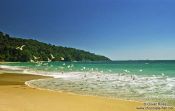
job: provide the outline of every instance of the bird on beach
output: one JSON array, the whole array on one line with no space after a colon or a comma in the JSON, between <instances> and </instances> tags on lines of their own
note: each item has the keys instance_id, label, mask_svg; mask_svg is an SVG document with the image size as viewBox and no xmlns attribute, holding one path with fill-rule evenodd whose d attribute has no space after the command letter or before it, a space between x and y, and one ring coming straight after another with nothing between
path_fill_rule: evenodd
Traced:
<instances>
[{"instance_id":1,"label":"bird on beach","mask_svg":"<svg viewBox=\"0 0 175 111\"><path fill-rule=\"evenodd\" d=\"M20 46L15 48L18 50L22 50L21 51L24 49L22 48L26 46L24 45Z\"/></svg>"},{"instance_id":2,"label":"bird on beach","mask_svg":"<svg viewBox=\"0 0 175 111\"><path fill-rule=\"evenodd\" d=\"M134 80L136 79L136 76L135 75L131 75L131 79Z\"/></svg>"},{"instance_id":3,"label":"bird on beach","mask_svg":"<svg viewBox=\"0 0 175 111\"><path fill-rule=\"evenodd\" d=\"M99 80L100 76L101 75L96 74L98 75L96 75Z\"/></svg>"}]
</instances>

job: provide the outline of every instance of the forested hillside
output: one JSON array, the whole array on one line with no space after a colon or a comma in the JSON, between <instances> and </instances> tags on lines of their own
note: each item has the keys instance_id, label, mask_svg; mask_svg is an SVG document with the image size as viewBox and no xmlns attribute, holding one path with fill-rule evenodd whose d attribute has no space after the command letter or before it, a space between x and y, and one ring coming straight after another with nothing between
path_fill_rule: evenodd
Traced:
<instances>
[{"instance_id":1,"label":"forested hillside","mask_svg":"<svg viewBox=\"0 0 175 111\"><path fill-rule=\"evenodd\" d=\"M40 42L36 40L28 39L17 38L11 37L7 34L0 32L0 61L9 61L14 62L18 61L23 62L34 60L45 61L51 60L54 61L58 61L62 60L67 61L106 61L110 60L110 59L104 56L98 55L85 51L73 48L61 47L63 46L57 46Z\"/></svg>"}]
</instances>

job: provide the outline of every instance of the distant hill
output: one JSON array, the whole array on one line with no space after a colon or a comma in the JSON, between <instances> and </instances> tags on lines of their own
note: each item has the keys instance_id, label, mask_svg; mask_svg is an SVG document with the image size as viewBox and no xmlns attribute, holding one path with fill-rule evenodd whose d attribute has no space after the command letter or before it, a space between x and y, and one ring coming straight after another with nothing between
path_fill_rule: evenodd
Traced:
<instances>
[{"instance_id":1,"label":"distant hill","mask_svg":"<svg viewBox=\"0 0 175 111\"><path fill-rule=\"evenodd\" d=\"M110 59L104 56L98 55L85 51L73 48L69 48L60 46L57 46L40 42L36 40L28 39L15 38L11 37L7 34L0 32L0 61L9 61L14 62L18 61L23 62L32 61L37 59L39 61L46 61L50 60L54 61L58 61L62 60L67 61L109 61Z\"/></svg>"}]
</instances>

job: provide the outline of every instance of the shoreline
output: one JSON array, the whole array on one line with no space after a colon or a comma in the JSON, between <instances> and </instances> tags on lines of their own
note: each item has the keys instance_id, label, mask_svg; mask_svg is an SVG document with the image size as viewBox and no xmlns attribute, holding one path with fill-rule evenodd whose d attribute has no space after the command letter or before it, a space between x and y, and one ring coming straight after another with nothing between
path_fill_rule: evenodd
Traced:
<instances>
[{"instance_id":1,"label":"shoreline","mask_svg":"<svg viewBox=\"0 0 175 111\"><path fill-rule=\"evenodd\" d=\"M20 62L4 62L0 61L0 64L12 63L22 63Z\"/></svg>"},{"instance_id":2,"label":"shoreline","mask_svg":"<svg viewBox=\"0 0 175 111\"><path fill-rule=\"evenodd\" d=\"M19 88L12 91L14 91L14 92L18 91L23 90L24 86L29 92L34 92L29 90L37 90L37 92L35 96L35 98L39 98L41 101L44 97L42 96L41 98L38 94L42 92L49 93L47 96L52 97L54 93L59 94L54 97L58 99L60 98L60 95L67 96L73 96L73 98L82 98L87 100L88 101L84 104L88 104L91 103L91 99L93 98L94 99L92 103L95 102L94 104L99 105L95 103L99 100L101 102L109 101L110 104L112 100L112 104L117 103L119 104L113 105L112 109L109 110L111 111L118 111L122 110L123 111L127 111L130 109L132 109L132 111L141 111L135 108L145 105L142 104L147 103L146 101L141 101L126 99L109 97L94 95L89 95L79 94L71 92L67 92L62 90L58 91L49 89L36 87L29 84L26 82L34 81L39 79L56 78L53 76L40 74L38 73L29 73L20 72L22 73L14 72L10 72L9 74L7 69L2 70L0 77L0 90L2 89L3 92L2 86L4 87L7 92L10 88L10 91L13 87L14 86ZM81 110L77 110L77 108L77 107L73 107L73 110L70 110L73 111L83 111ZM65 107L66 107L66 102L70 101L69 100L69 98L66 100L65 99L65 104L61 104ZM7 80L2 77L1 76L4 75L9 76ZM79 103L77 101L76 103L72 102L72 104L76 104L76 106L80 106L79 105ZM117 107L121 105L122 107L122 109L118 110ZM9 111L22 111L18 109L16 110L8 110ZM3 102L2 100L2 104L0 100L0 111L1 109L1 107ZM173 106L173 110L166 110L166 111L171 111L175 111ZM108 110L104 110L100 108L100 111L108 111ZM92 108L90 111L97 111ZM29 111L38 111L35 109L31 110ZM28 98L27 95L25 95L24 98ZM0 91L0 96L1 98L2 94ZM109 103L104 103L104 105L108 104ZM129 106L128 106L124 104L129 104ZM26 108L30 108L28 105ZM15 82L12 80L13 78L15 81ZM57 102L61 102L56 100L55 100ZM165 111L164 109L160 111ZM41 109L43 111L44 111L46 110ZM10 102L10 100L6 103ZM2 111L6 111L6 110L2 110ZM5 82L6 84L2 83ZM48 106L51 107L52 105ZM57 106L53 106L56 107L57 109ZM68 111L66 110L65 110L62 111ZM41 104L40 104L41 106L43 105ZM15 96L17 95L12 95ZM39 103L34 103L37 104ZM12 97L11 95L10 97ZM89 99L90 97L90 101ZM95 107L94 105L93 107ZM55 110L54 108L53 110ZM74 110L75 108L76 110ZM89 111L88 109L87 111ZM4 64L5 66L5 63ZM11 107L11 104L10 105ZM106 109L106 106L105 107ZM116 110L113 110L114 109ZM125 110L126 109L128 110Z\"/></svg>"},{"instance_id":3,"label":"shoreline","mask_svg":"<svg viewBox=\"0 0 175 111\"><path fill-rule=\"evenodd\" d=\"M114 100L118 100L130 102L134 102L143 104L146 102L141 101L131 100L127 99L129 100L126 99L116 98L101 96L95 95L87 95L79 94L71 92L63 91L64 90L57 91L59 90L53 90L45 88L41 88L33 86L26 82L34 81L36 80L28 80L30 81L26 81L24 84L29 87L32 88L40 90L49 91L53 92L64 93L74 95L82 96L89 97L87 96L92 97L96 97L104 99ZM42 79L35 79L38 80L44 80Z\"/></svg>"},{"instance_id":4,"label":"shoreline","mask_svg":"<svg viewBox=\"0 0 175 111\"><path fill-rule=\"evenodd\" d=\"M30 81L26 81L25 84L26 86L39 90L47 91L59 93L63 93L77 96L88 97L95 97L103 99L112 100L114 100L119 101L117 100L121 101L132 102L141 104L150 103L160 103L162 102L154 101L143 101L128 99L116 98L104 96L92 95L88 94L90 95L86 94L79 94L72 92L70 92L62 90L55 90L44 88L36 87L33 85L29 85L31 84L26 82L34 81L36 80L28 80ZM172 107L174 110L165 110L167 111L175 111L175 109L174 104L173 106L171 105L167 105L167 107ZM42 79L35 79L38 80L44 80ZM51 77L51 79L53 78L55 77ZM164 110L160 110L163 111L164 111Z\"/></svg>"},{"instance_id":5,"label":"shoreline","mask_svg":"<svg viewBox=\"0 0 175 111\"><path fill-rule=\"evenodd\" d=\"M40 110L44 111L55 110L70 111L82 111L85 107L86 105L86 109L84 111L109 111L107 110L114 111L127 111L131 109L133 110L131 111L136 111L136 107L138 106L142 106L143 104L135 102L119 100L115 100L107 98L92 96L87 96L75 94L71 94L66 92L56 92L44 90L39 90L35 88L28 87L28 86L24 84L27 81L35 79L40 79L49 78L47 77L34 75L8 74L0 74L1 77L0 82L0 91L1 89L0 96L1 97L0 104L0 110L5 111L23 111L19 109L21 108L19 107L22 103L22 108L26 110L31 109L30 104L25 104L21 101L25 101L27 99L31 99L31 102L32 100L34 106L36 105L43 106L43 108L35 108L29 111L36 111ZM15 98L13 97L17 97L16 99L18 100L18 104L12 101L11 98ZM8 108L4 106L4 108L1 100L4 100L6 105L7 103L9 108ZM26 95L24 95L19 98L18 97L20 93L18 92L24 92L20 94L26 93ZM66 109L67 105L67 101L71 107L70 110ZM45 108L43 104L45 104L46 100L49 105L46 106L50 108ZM46 95L49 98L53 98L53 100L44 99ZM36 99L42 103L40 103L34 101ZM55 103L51 104L54 100ZM28 96L33 95L30 97ZM16 87L18 88L13 88ZM61 101L59 100L62 99ZM58 103L60 104L55 104ZM15 106L13 105L16 104ZM23 105L25 106L24 108Z\"/></svg>"},{"instance_id":6,"label":"shoreline","mask_svg":"<svg viewBox=\"0 0 175 111\"><path fill-rule=\"evenodd\" d=\"M42 88L32 85L34 86L32 86L26 82L28 82L37 80L39 79L30 79L32 80L28 80L24 81L24 84L29 87L31 88L35 88L35 89L48 91L61 93L65 93L74 95L83 96L98 97L104 99L119 100L129 102L127 101L131 102L135 102L144 104L145 103L150 101L140 100L135 100L131 99L127 98L129 99L117 98L113 97L101 96L97 95L85 94L79 94L72 92L70 92L62 90L56 90L44 88ZM38 73L32 73L30 72L26 73L22 72L7 72L10 71L4 68L1 70L5 70L0 73L1 74L5 74L3 73L8 74L13 74L15 73L19 75L28 75L37 76L44 77L44 79L49 78L56 78L55 76L51 75L46 75Z\"/></svg>"},{"instance_id":7,"label":"shoreline","mask_svg":"<svg viewBox=\"0 0 175 111\"><path fill-rule=\"evenodd\" d=\"M119 100L132 102L143 103L141 104L145 103L143 101L131 100L127 99L129 100L126 99L118 98L107 97L95 95L86 95L74 93L72 92L59 91L43 88L41 88L29 85L27 82L38 80L41 78L37 79L34 79L25 81L24 84L29 87L32 88L34 88L40 90L52 91L53 92L64 93L62 92L69 94L83 96L97 97L105 99ZM25 75L40 76L45 78L43 79L52 78L56 78L52 75L47 75L36 73L29 73L17 72L18 75ZM13 74L13 72L9 72L8 73L9 69L2 68L4 69L1 69L5 71L0 73L3 74ZM3 62L6 63L21 63L19 62ZM2 63L3 64L1 61L0 64Z\"/></svg>"}]
</instances>

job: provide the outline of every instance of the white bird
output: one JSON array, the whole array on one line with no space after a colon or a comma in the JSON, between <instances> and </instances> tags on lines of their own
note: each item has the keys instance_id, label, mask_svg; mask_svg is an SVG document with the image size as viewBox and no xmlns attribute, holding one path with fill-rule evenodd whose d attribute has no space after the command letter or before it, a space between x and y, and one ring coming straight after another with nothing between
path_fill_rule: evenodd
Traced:
<instances>
[{"instance_id":1,"label":"white bird","mask_svg":"<svg viewBox=\"0 0 175 111\"><path fill-rule=\"evenodd\" d=\"M43 65L48 65L48 63L43 63Z\"/></svg>"},{"instance_id":2,"label":"white bird","mask_svg":"<svg viewBox=\"0 0 175 111\"><path fill-rule=\"evenodd\" d=\"M160 75L165 76L165 74L163 73Z\"/></svg>"},{"instance_id":3,"label":"white bird","mask_svg":"<svg viewBox=\"0 0 175 111\"><path fill-rule=\"evenodd\" d=\"M112 70L107 70L110 72L112 72Z\"/></svg>"},{"instance_id":4,"label":"white bird","mask_svg":"<svg viewBox=\"0 0 175 111\"><path fill-rule=\"evenodd\" d=\"M21 51L24 49L22 48L26 46L24 45L20 46L15 48L18 50L22 50Z\"/></svg>"},{"instance_id":5,"label":"white bird","mask_svg":"<svg viewBox=\"0 0 175 111\"><path fill-rule=\"evenodd\" d=\"M30 62L35 63L35 61L31 59L30 58Z\"/></svg>"},{"instance_id":6,"label":"white bird","mask_svg":"<svg viewBox=\"0 0 175 111\"><path fill-rule=\"evenodd\" d=\"M139 72L142 72L144 70L140 69Z\"/></svg>"},{"instance_id":7,"label":"white bird","mask_svg":"<svg viewBox=\"0 0 175 111\"><path fill-rule=\"evenodd\" d=\"M71 67L74 67L73 63L72 65L71 63Z\"/></svg>"},{"instance_id":8,"label":"white bird","mask_svg":"<svg viewBox=\"0 0 175 111\"><path fill-rule=\"evenodd\" d=\"M49 63L50 61L51 63L51 59L47 58Z\"/></svg>"},{"instance_id":9,"label":"white bird","mask_svg":"<svg viewBox=\"0 0 175 111\"><path fill-rule=\"evenodd\" d=\"M33 56L34 59L36 60L40 58L40 57Z\"/></svg>"},{"instance_id":10,"label":"white bird","mask_svg":"<svg viewBox=\"0 0 175 111\"><path fill-rule=\"evenodd\" d=\"M127 70L127 69L125 70L124 71L124 72L129 73L131 72Z\"/></svg>"},{"instance_id":11,"label":"white bird","mask_svg":"<svg viewBox=\"0 0 175 111\"><path fill-rule=\"evenodd\" d=\"M82 71L86 69L86 67L84 67L80 69L82 70Z\"/></svg>"},{"instance_id":12,"label":"white bird","mask_svg":"<svg viewBox=\"0 0 175 111\"><path fill-rule=\"evenodd\" d=\"M134 75L132 79L135 80L136 78Z\"/></svg>"},{"instance_id":13,"label":"white bird","mask_svg":"<svg viewBox=\"0 0 175 111\"><path fill-rule=\"evenodd\" d=\"M50 56L51 54L51 59L54 59L55 58L51 53Z\"/></svg>"},{"instance_id":14,"label":"white bird","mask_svg":"<svg viewBox=\"0 0 175 111\"><path fill-rule=\"evenodd\" d=\"M68 65L67 68L70 68L72 66Z\"/></svg>"},{"instance_id":15,"label":"white bird","mask_svg":"<svg viewBox=\"0 0 175 111\"><path fill-rule=\"evenodd\" d=\"M62 57L60 57L61 61L64 61L64 58Z\"/></svg>"}]
</instances>

